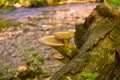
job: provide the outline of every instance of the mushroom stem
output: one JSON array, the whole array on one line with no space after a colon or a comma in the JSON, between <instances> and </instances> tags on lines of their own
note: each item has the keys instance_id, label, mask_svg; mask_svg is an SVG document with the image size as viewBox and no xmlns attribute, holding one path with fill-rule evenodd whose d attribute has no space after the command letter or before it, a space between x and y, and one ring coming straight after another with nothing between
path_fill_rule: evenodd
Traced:
<instances>
[{"instance_id":1,"label":"mushroom stem","mask_svg":"<svg viewBox=\"0 0 120 80\"><path fill-rule=\"evenodd\" d=\"M69 40L63 40L64 42L65 47L70 47L71 46L69 42Z\"/></svg>"},{"instance_id":2,"label":"mushroom stem","mask_svg":"<svg viewBox=\"0 0 120 80\"><path fill-rule=\"evenodd\" d=\"M77 49L76 48L70 44L70 40L64 40L64 49L66 50L66 54L69 58L70 60L75 54L73 52L73 50Z\"/></svg>"},{"instance_id":3,"label":"mushroom stem","mask_svg":"<svg viewBox=\"0 0 120 80\"><path fill-rule=\"evenodd\" d=\"M64 39L66 40L63 40L64 45L62 46L49 46L55 49L56 50L65 57L69 59L69 60L75 55L74 51L77 49L75 47L71 45L69 41L71 40L66 39L68 40Z\"/></svg>"},{"instance_id":4,"label":"mushroom stem","mask_svg":"<svg viewBox=\"0 0 120 80\"><path fill-rule=\"evenodd\" d=\"M65 52L61 52L64 53L65 56L70 59L75 55L73 52L74 49L75 51L75 47L71 45L70 40L71 39L74 37L74 32L68 31L64 31L62 32L58 32L54 33L55 38L56 38L62 41L64 45L63 49L61 50Z\"/></svg>"}]
</instances>

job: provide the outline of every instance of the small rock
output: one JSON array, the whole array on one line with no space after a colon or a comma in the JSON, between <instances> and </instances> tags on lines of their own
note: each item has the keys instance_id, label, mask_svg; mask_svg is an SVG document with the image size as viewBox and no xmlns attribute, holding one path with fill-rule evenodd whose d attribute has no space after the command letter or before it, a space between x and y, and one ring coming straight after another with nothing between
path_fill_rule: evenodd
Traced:
<instances>
[{"instance_id":1,"label":"small rock","mask_svg":"<svg viewBox=\"0 0 120 80\"><path fill-rule=\"evenodd\" d=\"M50 31L46 31L45 34L48 34L46 35L50 34Z\"/></svg>"},{"instance_id":2,"label":"small rock","mask_svg":"<svg viewBox=\"0 0 120 80\"><path fill-rule=\"evenodd\" d=\"M25 35L32 36L36 33L32 32L29 32Z\"/></svg>"}]
</instances>

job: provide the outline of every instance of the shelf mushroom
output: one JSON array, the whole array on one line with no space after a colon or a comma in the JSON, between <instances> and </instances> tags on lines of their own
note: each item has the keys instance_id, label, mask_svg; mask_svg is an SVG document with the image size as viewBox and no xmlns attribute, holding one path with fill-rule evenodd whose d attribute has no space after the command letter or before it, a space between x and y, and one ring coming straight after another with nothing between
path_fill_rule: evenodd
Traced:
<instances>
[{"instance_id":1,"label":"shelf mushroom","mask_svg":"<svg viewBox=\"0 0 120 80\"><path fill-rule=\"evenodd\" d=\"M45 37L40 37L38 40L40 43L45 44L55 49L56 50L65 57L69 57L65 54L66 52L66 50L64 48L64 43L59 39L55 38L55 36L43 36Z\"/></svg>"},{"instance_id":2,"label":"shelf mushroom","mask_svg":"<svg viewBox=\"0 0 120 80\"><path fill-rule=\"evenodd\" d=\"M58 60L64 64L69 62L69 59L65 57L57 52L55 52L50 55L50 56L56 59L57 60Z\"/></svg>"},{"instance_id":3,"label":"shelf mushroom","mask_svg":"<svg viewBox=\"0 0 120 80\"><path fill-rule=\"evenodd\" d=\"M57 39L64 40L69 40L74 37L74 32L72 31L62 31L60 32L55 32L54 34Z\"/></svg>"},{"instance_id":4,"label":"shelf mushroom","mask_svg":"<svg viewBox=\"0 0 120 80\"><path fill-rule=\"evenodd\" d=\"M64 46L63 42L61 40L57 39L53 36L43 36L45 37L41 37L37 40L43 44L50 45L48 46L55 47L60 46Z\"/></svg>"},{"instance_id":5,"label":"shelf mushroom","mask_svg":"<svg viewBox=\"0 0 120 80\"><path fill-rule=\"evenodd\" d=\"M74 32L72 31L64 31L62 32L56 32L55 31L54 36L48 36L40 37L38 40L40 43L48 45L53 48L57 50L58 52L64 56L66 60L70 60L76 53L77 49L72 45L70 43L70 39L74 37Z\"/></svg>"},{"instance_id":6,"label":"shelf mushroom","mask_svg":"<svg viewBox=\"0 0 120 80\"><path fill-rule=\"evenodd\" d=\"M64 49L67 51L65 51L67 56L69 56L67 57L71 59L71 58L76 54L72 52L75 50L75 47L70 44L70 39L74 37L74 32L72 31L64 31L62 32L58 32L54 33L55 37L56 38L61 40L62 42L63 40L64 45Z\"/></svg>"}]
</instances>

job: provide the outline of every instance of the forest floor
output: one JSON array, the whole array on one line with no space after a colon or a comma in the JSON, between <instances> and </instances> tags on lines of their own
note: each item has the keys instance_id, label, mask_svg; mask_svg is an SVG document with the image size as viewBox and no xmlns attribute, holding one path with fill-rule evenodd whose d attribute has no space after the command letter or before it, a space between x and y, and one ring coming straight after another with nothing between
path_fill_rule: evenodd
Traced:
<instances>
[{"instance_id":1,"label":"forest floor","mask_svg":"<svg viewBox=\"0 0 120 80\"><path fill-rule=\"evenodd\" d=\"M83 4L77 4L65 5L49 7L33 8L23 8L12 10L14 11L0 13L0 18L3 18L9 20L14 20L21 23L19 27L17 29L13 29L11 28L5 31L0 33L0 69L6 69L6 67L13 69L17 68L19 66L25 65L23 64L26 62L22 61L22 57L26 55L28 49L33 48L34 48L34 51L37 51L41 54L39 55L45 59L45 63L43 66L44 69L49 72L53 73L59 70L64 64L61 63L50 56L55 50L50 47L46 45L41 44L38 42L38 38L43 36L52 35L53 35L54 32L63 31L74 30L75 28L75 24L79 24L84 22L85 19L91 12L97 4L91 3L85 3Z\"/></svg>"}]
</instances>

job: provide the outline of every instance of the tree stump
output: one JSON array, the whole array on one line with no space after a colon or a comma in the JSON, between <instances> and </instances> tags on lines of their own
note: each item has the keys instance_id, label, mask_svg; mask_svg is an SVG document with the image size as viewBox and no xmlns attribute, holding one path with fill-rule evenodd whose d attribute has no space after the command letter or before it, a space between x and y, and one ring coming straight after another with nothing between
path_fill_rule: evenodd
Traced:
<instances>
[{"instance_id":1,"label":"tree stump","mask_svg":"<svg viewBox=\"0 0 120 80\"><path fill-rule=\"evenodd\" d=\"M79 50L75 57L72 58L72 60L57 72L55 74L52 78L51 80L69 80L65 77L68 77L72 79L70 80L87 80L83 77L79 75L82 73L93 73L97 72L101 74L97 77L97 80L120 80L120 35L120 11L110 9L104 4L99 4L87 18L83 24L76 25L75 40L76 45Z\"/></svg>"}]
</instances>

